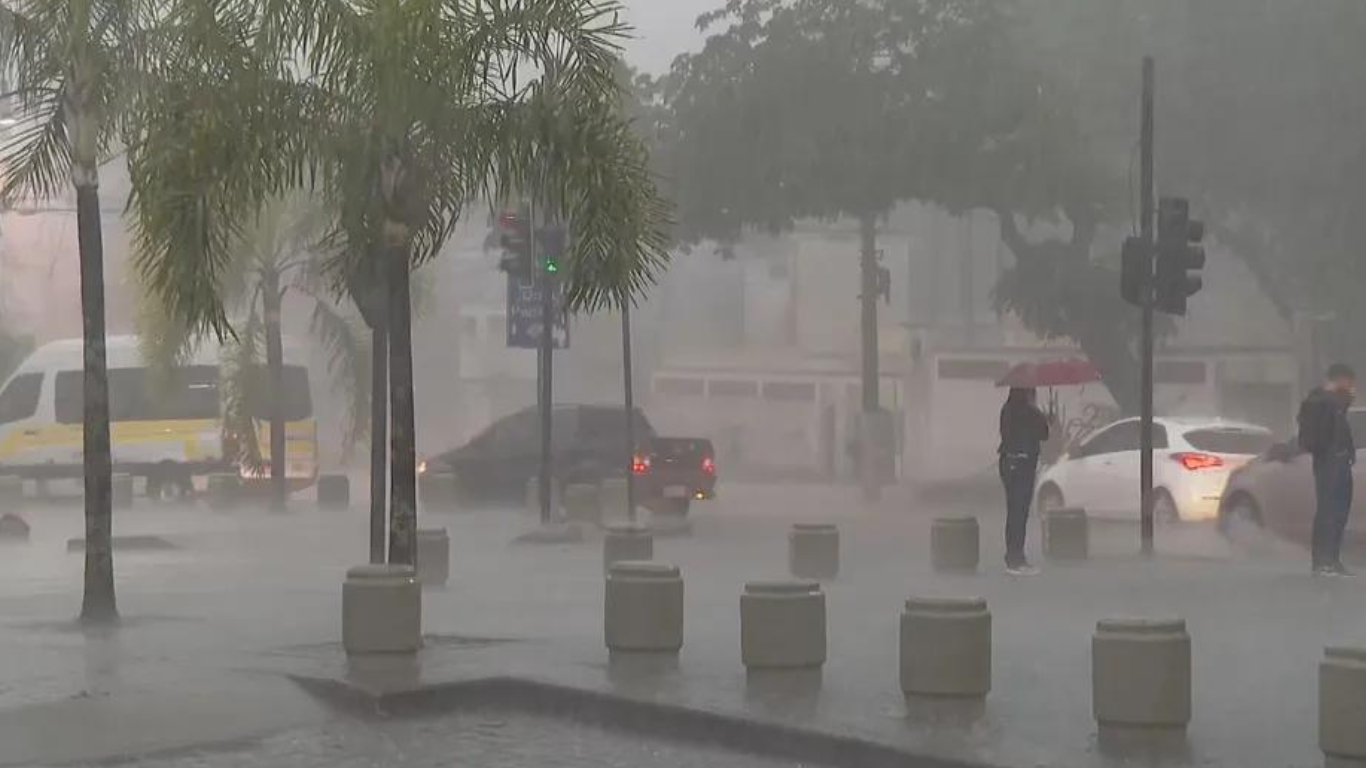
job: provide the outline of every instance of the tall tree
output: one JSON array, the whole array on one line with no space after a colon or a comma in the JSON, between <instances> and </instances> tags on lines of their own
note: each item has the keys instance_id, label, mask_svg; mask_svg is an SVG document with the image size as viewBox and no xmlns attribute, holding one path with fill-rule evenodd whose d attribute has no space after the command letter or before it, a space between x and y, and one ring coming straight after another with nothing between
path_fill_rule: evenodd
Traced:
<instances>
[{"instance_id":1,"label":"tall tree","mask_svg":"<svg viewBox=\"0 0 1366 768\"><path fill-rule=\"evenodd\" d=\"M1145 52L1156 56L1158 72L1158 181L1163 190L1191 197L1199 215L1209 223L1213 241L1243 261L1269 300L1269 307L1289 322L1298 311L1322 317L1334 353L1366 362L1366 343L1357 331L1366 317L1359 295L1366 286L1366 264L1356 233L1355 214L1366 202L1366 138L1358 128L1366 116L1366 96L1353 78L1366 66L1366 5L1348 0L1297 3L1214 0L1193 4L1179 0L1125 0L1101 4L1077 0L1023 0L1032 20L1020 36L1029 56L1074 95L1074 112L1089 142L1122 167L1133 141L1138 60Z\"/></svg>"},{"instance_id":2,"label":"tall tree","mask_svg":"<svg viewBox=\"0 0 1366 768\"><path fill-rule=\"evenodd\" d=\"M983 85L984 71L961 67L966 52L978 45L979 29L997 22L993 3L974 0L739 0L698 19L701 28L718 28L700 52L679 57L663 84L662 97L673 113L665 175L670 176L679 207L680 234L685 240L707 237L723 241L736 239L747 225L781 231L800 219L850 217L858 222L863 411L879 411L877 362L878 222L897 202L942 198L941 185L952 182L952 158L963 151L948 116L954 104Z\"/></svg>"},{"instance_id":3,"label":"tall tree","mask_svg":"<svg viewBox=\"0 0 1366 768\"><path fill-rule=\"evenodd\" d=\"M616 45L623 32L616 3L599 0L514 0L502 3L302 0L297 2L180 0L176 65L142 114L131 150L141 267L170 309L191 324L221 331L227 326L218 289L230 237L269 195L298 184L316 184L333 206L338 284L363 271L355 260L377 260L387 279L391 448L390 562L412 563L415 535L415 467L409 272L438 252L470 199L531 187L574 226L575 235L564 271L571 308L604 305L619 291L636 292L647 283L665 257L660 233L666 222L639 144L617 112ZM562 112L551 131L533 101L552 97Z\"/></svg>"},{"instance_id":4,"label":"tall tree","mask_svg":"<svg viewBox=\"0 0 1366 768\"><path fill-rule=\"evenodd\" d=\"M152 28L156 4L139 0L10 0L0 6L0 67L11 75L18 124L0 136L0 195L7 203L24 194L47 199L73 187L76 199L84 349L83 442L85 535L85 573L81 620L90 624L117 621L111 540L111 466L102 234L99 197L99 169L136 99L132 89L141 82L148 30Z\"/></svg>"}]
</instances>

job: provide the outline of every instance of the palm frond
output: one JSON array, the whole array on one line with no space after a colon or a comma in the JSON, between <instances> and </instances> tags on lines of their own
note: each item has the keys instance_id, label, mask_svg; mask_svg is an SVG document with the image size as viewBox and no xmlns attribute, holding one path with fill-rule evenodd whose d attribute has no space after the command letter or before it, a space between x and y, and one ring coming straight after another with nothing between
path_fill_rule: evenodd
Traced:
<instances>
[{"instance_id":1,"label":"palm frond","mask_svg":"<svg viewBox=\"0 0 1366 768\"><path fill-rule=\"evenodd\" d=\"M0 141L0 172L5 176L0 188L0 201L7 205L26 195L42 199L55 197L69 187L72 147L67 128L67 115L62 91L43 88L22 91L19 121Z\"/></svg>"},{"instance_id":2,"label":"palm frond","mask_svg":"<svg viewBox=\"0 0 1366 768\"><path fill-rule=\"evenodd\" d=\"M240 466L259 473L265 466L254 412L256 404L267 401L266 392L261 390L266 378L260 375L264 328L259 316L253 312L224 348L220 370L220 392L223 420L225 451L232 449L233 455L224 457L238 462Z\"/></svg>"},{"instance_id":3,"label":"palm frond","mask_svg":"<svg viewBox=\"0 0 1366 768\"><path fill-rule=\"evenodd\" d=\"M343 460L348 459L354 446L368 435L371 397L369 372L372 361L372 353L367 330L359 318L345 315L326 300L315 300L310 325L311 333L319 342L327 357L327 366L333 392L347 401L348 405L344 414L343 439Z\"/></svg>"}]
</instances>

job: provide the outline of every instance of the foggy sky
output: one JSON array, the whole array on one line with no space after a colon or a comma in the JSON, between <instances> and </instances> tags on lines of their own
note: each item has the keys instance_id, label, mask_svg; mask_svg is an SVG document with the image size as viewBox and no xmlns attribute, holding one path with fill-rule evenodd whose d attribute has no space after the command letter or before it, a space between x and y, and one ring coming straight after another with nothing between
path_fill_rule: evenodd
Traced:
<instances>
[{"instance_id":1,"label":"foggy sky","mask_svg":"<svg viewBox=\"0 0 1366 768\"><path fill-rule=\"evenodd\" d=\"M626 44L626 60L634 67L655 74L665 71L676 54L699 47L703 37L696 29L694 23L698 15L723 6L726 0L623 0L628 12L626 20L634 29L634 38Z\"/></svg>"}]
</instances>

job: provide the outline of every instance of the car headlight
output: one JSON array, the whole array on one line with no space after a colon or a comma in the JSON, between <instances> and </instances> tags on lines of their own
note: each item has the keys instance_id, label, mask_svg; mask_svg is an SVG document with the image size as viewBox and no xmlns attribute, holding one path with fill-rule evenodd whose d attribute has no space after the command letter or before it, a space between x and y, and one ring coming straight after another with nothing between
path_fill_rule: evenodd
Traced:
<instances>
[{"instance_id":1,"label":"car headlight","mask_svg":"<svg viewBox=\"0 0 1366 768\"><path fill-rule=\"evenodd\" d=\"M421 475L426 473L428 468L427 462L424 460L420 460L417 465L417 473Z\"/></svg>"}]
</instances>

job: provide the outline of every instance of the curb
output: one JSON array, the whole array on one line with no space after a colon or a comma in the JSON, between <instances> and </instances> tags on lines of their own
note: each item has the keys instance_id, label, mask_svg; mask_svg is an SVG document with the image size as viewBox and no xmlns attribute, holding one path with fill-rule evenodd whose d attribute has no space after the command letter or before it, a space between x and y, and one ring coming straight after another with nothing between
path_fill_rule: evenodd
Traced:
<instances>
[{"instance_id":1,"label":"curb","mask_svg":"<svg viewBox=\"0 0 1366 768\"><path fill-rule=\"evenodd\" d=\"M634 735L709 745L764 758L840 768L988 768L982 764L929 756L869 740L716 712L515 677L498 676L430 685L397 693L375 693L336 679L290 676L302 689L339 709L358 715L417 716L473 710L499 709L569 720L605 729L628 732Z\"/></svg>"}]
</instances>

